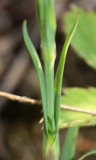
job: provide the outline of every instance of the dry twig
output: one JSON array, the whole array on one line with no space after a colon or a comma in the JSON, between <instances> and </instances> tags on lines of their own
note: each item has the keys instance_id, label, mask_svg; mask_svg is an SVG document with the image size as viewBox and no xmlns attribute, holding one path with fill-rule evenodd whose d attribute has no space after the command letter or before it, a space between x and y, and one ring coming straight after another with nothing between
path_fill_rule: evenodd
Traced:
<instances>
[{"instance_id":1,"label":"dry twig","mask_svg":"<svg viewBox=\"0 0 96 160\"><path fill-rule=\"evenodd\" d=\"M23 96L23 97L16 95L4 92L0 91L0 96L11 100L13 101L17 101L22 103L26 103L33 104L41 105L41 101L40 100L36 100Z\"/></svg>"},{"instance_id":2,"label":"dry twig","mask_svg":"<svg viewBox=\"0 0 96 160\"><path fill-rule=\"evenodd\" d=\"M27 103L32 104L41 105L41 100L37 100L29 98L24 96L22 97L17 95L11 94L4 92L0 91L0 96L11 100L16 101L23 103ZM87 109L79 108L73 106L69 106L62 104L61 104L60 108L63 109L73 111L85 113L90 114L95 116L96 114L96 110L91 110Z\"/></svg>"}]
</instances>

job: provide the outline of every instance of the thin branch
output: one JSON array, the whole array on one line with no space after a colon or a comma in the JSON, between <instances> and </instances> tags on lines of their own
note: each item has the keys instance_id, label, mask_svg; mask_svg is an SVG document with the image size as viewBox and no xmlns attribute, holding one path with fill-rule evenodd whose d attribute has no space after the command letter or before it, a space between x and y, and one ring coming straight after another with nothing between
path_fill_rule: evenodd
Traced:
<instances>
[{"instance_id":1,"label":"thin branch","mask_svg":"<svg viewBox=\"0 0 96 160\"><path fill-rule=\"evenodd\" d=\"M4 92L0 91L0 96L11 100L13 101L17 101L23 103L27 103L32 104L41 105L41 100L35 100L24 96L22 97L17 95L11 94Z\"/></svg>"},{"instance_id":2,"label":"thin branch","mask_svg":"<svg viewBox=\"0 0 96 160\"><path fill-rule=\"evenodd\" d=\"M72 106L65 105L61 104L60 108L63 109L74 111L79 112L90 114L94 116L96 115L96 110L85 109Z\"/></svg>"},{"instance_id":3,"label":"thin branch","mask_svg":"<svg viewBox=\"0 0 96 160\"><path fill-rule=\"evenodd\" d=\"M4 92L0 91L0 96L11 100L16 101L23 103L27 103L32 104L41 105L41 100L37 100L29 98L24 96L22 97L17 95L11 94ZM96 114L96 110L92 110L88 109L78 108L73 106L69 106L61 104L60 108L63 109L73 111L85 113L90 114L95 116Z\"/></svg>"}]
</instances>

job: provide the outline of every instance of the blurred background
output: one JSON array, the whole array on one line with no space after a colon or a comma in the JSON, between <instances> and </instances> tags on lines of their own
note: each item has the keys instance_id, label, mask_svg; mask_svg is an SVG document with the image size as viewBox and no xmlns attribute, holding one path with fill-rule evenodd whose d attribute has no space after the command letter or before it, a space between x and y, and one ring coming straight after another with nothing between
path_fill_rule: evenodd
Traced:
<instances>
[{"instance_id":1,"label":"blurred background","mask_svg":"<svg viewBox=\"0 0 96 160\"><path fill-rule=\"evenodd\" d=\"M35 0L0 0L0 91L3 91L23 96L27 96L31 98L40 99L40 92L38 80L35 69L28 52L25 47L22 35L22 24L25 18L28 20L28 29L33 43L42 61L40 49L40 39L39 34L36 17L36 9ZM4 98L0 98L0 160L32 160L43 159L42 152L42 132L41 127L38 123L42 115L41 111L41 107L28 105L29 104L22 104L15 102L11 102ZM90 67L76 54L74 49L70 46L68 53L65 69L63 87L72 87L76 86L83 87L96 86L96 71ZM57 56L56 65L57 67L59 57L60 55L65 38L66 37L63 31L64 27L62 20L65 13L70 9L71 5L76 5L82 8L87 11L96 10L96 0L56 0L55 7L58 27L57 28L56 38L57 50ZM81 128L80 131L77 142L77 146L76 159L83 153L91 149L96 148L96 135L95 137L96 129L93 127L89 128ZM61 146L62 146L66 132L62 131L60 132ZM91 159L96 160L96 156Z\"/></svg>"}]
</instances>

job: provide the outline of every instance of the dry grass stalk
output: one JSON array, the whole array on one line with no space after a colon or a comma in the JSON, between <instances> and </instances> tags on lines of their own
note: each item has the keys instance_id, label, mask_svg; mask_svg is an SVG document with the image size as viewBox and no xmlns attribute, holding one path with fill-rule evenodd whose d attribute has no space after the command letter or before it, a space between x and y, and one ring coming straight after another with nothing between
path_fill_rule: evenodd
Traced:
<instances>
[{"instance_id":1,"label":"dry grass stalk","mask_svg":"<svg viewBox=\"0 0 96 160\"><path fill-rule=\"evenodd\" d=\"M41 105L41 100L37 100L33 99L23 96L24 97L16 95L4 92L0 91L0 96L11 100L13 101L17 101L21 103L27 103L32 104ZM94 116L96 116L96 110L91 110L87 109L79 108L73 106L69 106L61 104L60 108L63 109L73 111L85 113L90 114Z\"/></svg>"}]
</instances>

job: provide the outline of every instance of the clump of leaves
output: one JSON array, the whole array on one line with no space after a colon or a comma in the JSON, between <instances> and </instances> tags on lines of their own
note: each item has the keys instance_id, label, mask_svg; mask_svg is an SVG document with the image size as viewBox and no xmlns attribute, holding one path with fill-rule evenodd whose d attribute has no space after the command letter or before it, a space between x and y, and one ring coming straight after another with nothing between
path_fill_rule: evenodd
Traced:
<instances>
[{"instance_id":1,"label":"clump of leaves","mask_svg":"<svg viewBox=\"0 0 96 160\"><path fill-rule=\"evenodd\" d=\"M43 111L44 123L43 131L44 135L43 144L43 151L45 159L58 160L60 155L59 136L59 131L61 128L72 127L68 131L62 151L61 160L70 160L74 159L75 153L75 147L76 147L75 143L77 136L79 127L83 125L83 126L94 125L96 124L96 97L95 99L96 92L96 88L85 89L81 88L67 88L65 91L67 96L61 96L61 92L63 76L64 69L67 51L71 40L75 31L77 27L78 23L77 9L76 10L76 14L73 16L76 17L77 15L77 18L74 23L70 21L71 15L69 14L66 20L68 20L68 27L71 26L70 33L68 29L68 35L64 43L56 73L54 78L54 67L56 56L55 31L56 33L56 22L54 8L54 0L36 0L37 7L37 11L39 28L40 32L41 42L41 46L42 56L44 64L44 71L43 69L39 57L35 48L30 39L27 29L27 23L25 19L23 26L23 35L26 46L29 52L32 59L37 72L38 77L40 85ZM29 102L33 102L33 100L27 98L23 99L18 96L9 95L1 92L2 96L8 97L12 99ZM79 37L79 33L78 36L73 38L73 44L79 51L82 47L82 51L86 52L85 51L86 47L85 48L81 42L79 48L77 44L77 39L80 43L82 38ZM87 153L78 160L82 160L86 157L92 154L96 154L96 149ZM84 56L90 57L89 62L95 69L95 64L88 52L88 56L85 54ZM86 46L87 46L87 39L85 34ZM94 46L91 45L94 51ZM88 17L87 20L88 23ZM81 15L82 16L83 12Z\"/></svg>"},{"instance_id":2,"label":"clump of leaves","mask_svg":"<svg viewBox=\"0 0 96 160\"><path fill-rule=\"evenodd\" d=\"M78 17L76 20L71 31L67 37L63 47L56 74L54 79L54 66L56 55L55 41L56 23L55 15L54 10L54 0L37 0L37 11L39 27L41 40L41 45L42 55L44 63L44 73L42 67L42 66L37 53L30 39L28 34L26 25L26 21L24 21L23 26L23 32L24 40L30 54L35 66L39 80L40 84L42 102L44 117L44 153L45 157L48 157L51 153L51 158L55 159L55 160L59 158L59 130L58 125L60 108L61 98L61 93L63 74L64 68L67 51L71 40L77 26L78 22Z\"/></svg>"},{"instance_id":3,"label":"clump of leaves","mask_svg":"<svg viewBox=\"0 0 96 160\"><path fill-rule=\"evenodd\" d=\"M42 66L37 53L30 39L28 34L26 25L26 21L24 22L23 27L23 32L24 40L33 61L37 72L40 84L42 102L44 117L44 147L43 145L45 158L54 160L52 159L58 160L60 152L59 151L59 129L62 128L74 126L87 125L87 121L88 122L94 121L94 125L95 123L95 115L93 118L95 108L94 106L95 100L94 96L94 92L96 92L94 88L90 90L82 89L67 89L68 93L68 97L66 96L61 98L61 92L63 75L66 57L67 51L71 40L77 26L78 22L78 16L72 28L67 37L62 50L61 55L57 69L55 77L54 76L54 66L56 55L55 41L56 23L55 15L54 10L54 0L37 0L37 11L39 27L41 40L41 46L42 56L44 63L44 70L43 72ZM78 128L73 128L68 131L68 132L63 149L61 159L71 160L74 156L75 152L75 143L72 144L72 139L76 139L78 131ZM77 110L79 113L77 113L73 111L61 110L60 112L60 106L61 102L67 105L77 107ZM81 113L80 112L84 112L84 108L86 109L86 113ZM83 101L82 99L82 95L85 97ZM75 41L78 39L74 37ZM93 107L92 109L92 105L93 103ZM88 111L88 107L89 105L89 109ZM91 110L90 112L90 108L91 106ZM82 110L83 107L83 111Z\"/></svg>"}]
</instances>

